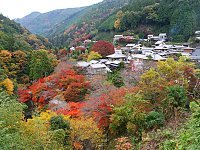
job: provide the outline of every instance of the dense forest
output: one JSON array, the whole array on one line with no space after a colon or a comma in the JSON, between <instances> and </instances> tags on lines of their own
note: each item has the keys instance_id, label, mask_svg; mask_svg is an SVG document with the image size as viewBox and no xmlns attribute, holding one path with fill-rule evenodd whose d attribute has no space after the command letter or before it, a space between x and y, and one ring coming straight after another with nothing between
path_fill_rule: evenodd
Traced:
<instances>
[{"instance_id":1,"label":"dense forest","mask_svg":"<svg viewBox=\"0 0 200 150\"><path fill-rule=\"evenodd\" d=\"M178 42L188 41L189 38L194 35L194 32L199 29L200 21L199 23L200 12L198 8L200 7L200 1L184 0L185 1L174 0L176 1L164 0L131 0L129 5L125 6L114 15L110 17L100 26L99 31L116 31L123 32L128 30L133 33L137 35L141 38L147 38L147 34L153 34L155 35L161 33L166 33L170 36L170 40Z\"/></svg>"},{"instance_id":2,"label":"dense forest","mask_svg":"<svg viewBox=\"0 0 200 150\"><path fill-rule=\"evenodd\" d=\"M35 35L30 32L25 28L24 28L19 24L5 17L1 14L0 15L0 49L13 50L29 50L38 49L49 48L53 45L48 41L48 39L38 35Z\"/></svg>"},{"instance_id":3,"label":"dense forest","mask_svg":"<svg viewBox=\"0 0 200 150\"><path fill-rule=\"evenodd\" d=\"M132 0L130 5L124 7L121 13L118 17L115 23L117 29L122 31L127 30L132 30L138 32L139 34L143 33L145 37L148 34L157 34L161 32L165 32L170 36L173 41L187 41L194 33L199 28L200 22L199 23L200 12L198 8L200 7L200 1L185 0L181 1L177 0L173 1L167 0ZM117 25L118 21L120 23Z\"/></svg>"}]
</instances>

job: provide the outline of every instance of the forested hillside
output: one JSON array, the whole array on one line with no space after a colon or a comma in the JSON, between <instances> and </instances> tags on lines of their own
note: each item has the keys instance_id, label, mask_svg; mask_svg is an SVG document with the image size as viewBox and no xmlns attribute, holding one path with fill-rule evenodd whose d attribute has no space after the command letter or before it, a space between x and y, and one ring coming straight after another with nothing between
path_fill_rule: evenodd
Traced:
<instances>
[{"instance_id":1,"label":"forested hillside","mask_svg":"<svg viewBox=\"0 0 200 150\"><path fill-rule=\"evenodd\" d=\"M41 34L39 35L44 35L49 38L50 41L56 46L62 47L67 46L70 44L72 45L84 41L84 39L92 38L93 37L97 34L98 30L98 29L105 20L111 15L117 11L124 6L128 4L129 0L106 0L102 2L101 3L86 7L82 8L67 9L61 10L57 10L49 12L44 14L34 13L27 16L21 19L17 19L16 21L20 23L28 29L34 33Z\"/></svg>"},{"instance_id":2,"label":"forested hillside","mask_svg":"<svg viewBox=\"0 0 200 150\"><path fill-rule=\"evenodd\" d=\"M130 34L130 33L138 36L141 38L146 38L148 34L158 34L162 32L167 33L172 41L179 42L188 41L191 36L193 36L195 31L199 29L200 21L200 12L198 8L200 7L200 1L193 2L192 0L181 1L175 0L176 1L164 0L138 0L122 1L113 0L109 1L103 1L102 3L88 7L81 13L73 18L71 23L68 19L52 30L48 36L53 43L58 46L64 47L68 44L72 45L76 45L88 38L112 40L112 35L120 33Z\"/></svg>"},{"instance_id":3,"label":"forested hillside","mask_svg":"<svg viewBox=\"0 0 200 150\"><path fill-rule=\"evenodd\" d=\"M46 34L52 30L52 28L58 24L74 15L80 11L84 9L84 7L80 7L82 8L76 8L60 9L52 11L46 13L42 13L34 12L28 15L23 18L19 19L16 19L16 21L25 27L30 31L35 34L45 35L46 32Z\"/></svg>"},{"instance_id":4,"label":"forested hillside","mask_svg":"<svg viewBox=\"0 0 200 150\"><path fill-rule=\"evenodd\" d=\"M121 11L116 14L117 18L114 22L111 20L105 20L109 22L100 29L106 31L112 29L107 24L114 24L115 29L122 32L129 30L137 34L142 38L146 38L147 34L157 34L161 32L166 32L170 36L172 41L186 41L193 35L195 31L199 29L200 23L200 12L198 8L200 7L200 1L198 0L195 1L191 0L135 0L131 0L129 4L121 9Z\"/></svg>"},{"instance_id":5,"label":"forested hillside","mask_svg":"<svg viewBox=\"0 0 200 150\"><path fill-rule=\"evenodd\" d=\"M60 47L66 47L74 45L78 45L86 39L93 39L97 40L102 39L111 41L114 34L131 34L139 36L139 38L146 38L148 34L157 34L164 32L168 34L171 40L177 42L188 41L191 36L193 36L195 31L199 29L200 23L200 12L198 8L200 7L200 1L186 0L181 1L177 0L171 1L173 0L105 0L102 2L97 4L82 8L61 10L56 10L48 13L42 14L35 13L30 16L20 20L23 25L35 33L38 33L47 37L55 46Z\"/></svg>"},{"instance_id":6,"label":"forested hillside","mask_svg":"<svg viewBox=\"0 0 200 150\"><path fill-rule=\"evenodd\" d=\"M7 50L13 50L11 51L18 50L27 50L44 48L48 48L52 46L48 39L41 36L35 35L31 33L25 28L24 28L15 22L7 18L0 14L0 50L6 49Z\"/></svg>"},{"instance_id":7,"label":"forested hillside","mask_svg":"<svg viewBox=\"0 0 200 150\"><path fill-rule=\"evenodd\" d=\"M95 36L98 32L99 27L104 21L107 18L112 14L114 13L122 7L128 4L129 0L106 0L102 2L88 7L79 14L77 14L77 16L72 17L71 20L67 20L65 21L61 24L56 27L53 32L50 32L49 38L55 45L59 46L76 45L82 42L86 39L90 39Z\"/></svg>"}]
</instances>

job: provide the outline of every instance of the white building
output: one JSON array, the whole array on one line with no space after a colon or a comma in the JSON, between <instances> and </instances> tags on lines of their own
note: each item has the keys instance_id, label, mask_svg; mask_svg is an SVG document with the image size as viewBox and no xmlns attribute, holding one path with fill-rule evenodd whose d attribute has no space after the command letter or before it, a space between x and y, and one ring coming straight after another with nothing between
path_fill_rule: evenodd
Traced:
<instances>
[{"instance_id":1,"label":"white building","mask_svg":"<svg viewBox=\"0 0 200 150\"><path fill-rule=\"evenodd\" d=\"M122 35L115 35L113 40L116 41L117 41L122 38L124 38L124 36Z\"/></svg>"},{"instance_id":2,"label":"white building","mask_svg":"<svg viewBox=\"0 0 200 150\"><path fill-rule=\"evenodd\" d=\"M113 72L104 64L98 63L96 64L91 64L88 68L88 72L91 74L105 74L109 72Z\"/></svg>"},{"instance_id":3,"label":"white building","mask_svg":"<svg viewBox=\"0 0 200 150\"><path fill-rule=\"evenodd\" d=\"M166 41L167 39L167 34L165 33L160 33L159 36L159 40L162 41Z\"/></svg>"},{"instance_id":4,"label":"white building","mask_svg":"<svg viewBox=\"0 0 200 150\"><path fill-rule=\"evenodd\" d=\"M122 50L115 50L115 53L110 55L106 56L107 57L109 61L115 61L116 60L121 61L125 61L126 59L126 55L122 54Z\"/></svg>"},{"instance_id":5,"label":"white building","mask_svg":"<svg viewBox=\"0 0 200 150\"><path fill-rule=\"evenodd\" d=\"M158 36L150 35L147 36L147 38L150 42L150 40L159 41L166 41L167 39L167 34L165 33L160 33Z\"/></svg>"}]
</instances>

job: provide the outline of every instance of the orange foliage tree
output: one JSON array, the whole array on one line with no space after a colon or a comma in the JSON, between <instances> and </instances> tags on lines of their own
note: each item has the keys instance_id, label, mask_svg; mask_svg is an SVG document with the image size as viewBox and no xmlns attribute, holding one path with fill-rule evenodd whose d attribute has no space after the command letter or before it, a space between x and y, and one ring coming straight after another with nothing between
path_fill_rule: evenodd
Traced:
<instances>
[{"instance_id":1,"label":"orange foliage tree","mask_svg":"<svg viewBox=\"0 0 200 150\"><path fill-rule=\"evenodd\" d=\"M66 106L65 108L61 108L56 111L57 114L61 114L63 115L70 116L72 118L78 118L82 116L83 114L81 110L84 105L84 102L76 102L78 103L74 102L69 102Z\"/></svg>"}]
</instances>

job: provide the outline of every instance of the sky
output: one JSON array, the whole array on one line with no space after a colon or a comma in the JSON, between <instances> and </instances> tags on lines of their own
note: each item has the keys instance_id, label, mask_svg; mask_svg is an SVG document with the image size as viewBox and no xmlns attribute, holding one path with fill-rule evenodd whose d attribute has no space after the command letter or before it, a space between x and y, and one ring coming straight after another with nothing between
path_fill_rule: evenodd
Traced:
<instances>
[{"instance_id":1,"label":"sky","mask_svg":"<svg viewBox=\"0 0 200 150\"><path fill-rule=\"evenodd\" d=\"M88 6L102 1L103 0L0 0L0 13L1 13L5 16L11 18L9 19L21 18L31 13L37 11L42 13L57 9L71 8L84 6Z\"/></svg>"}]
</instances>

